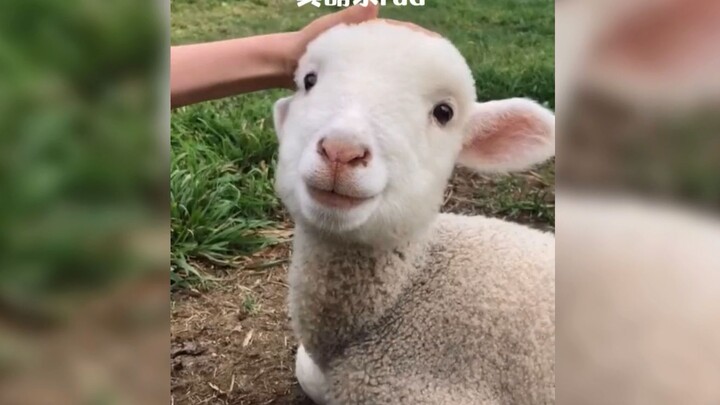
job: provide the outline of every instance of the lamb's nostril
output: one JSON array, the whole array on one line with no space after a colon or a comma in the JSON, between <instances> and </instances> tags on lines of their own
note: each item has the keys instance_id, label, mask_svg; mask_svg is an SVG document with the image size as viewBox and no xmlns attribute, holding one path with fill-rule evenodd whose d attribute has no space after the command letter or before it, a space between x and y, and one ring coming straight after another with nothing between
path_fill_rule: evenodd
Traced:
<instances>
[{"instance_id":1,"label":"lamb's nostril","mask_svg":"<svg viewBox=\"0 0 720 405\"><path fill-rule=\"evenodd\" d=\"M328 160L330 160L330 156L329 156L327 151L324 146L325 138L322 138L318 141L317 146L317 152L324 158Z\"/></svg>"},{"instance_id":2,"label":"lamb's nostril","mask_svg":"<svg viewBox=\"0 0 720 405\"><path fill-rule=\"evenodd\" d=\"M355 166L360 164L367 165L370 160L371 156L370 150L364 146L347 140L329 139L323 138L318 142L317 149L318 153L325 160L332 163L337 163L345 165Z\"/></svg>"},{"instance_id":3,"label":"lamb's nostril","mask_svg":"<svg viewBox=\"0 0 720 405\"><path fill-rule=\"evenodd\" d=\"M353 166L359 165L361 164L367 166L371 159L371 154L369 150L370 149L365 148L362 150L362 154L360 154L349 161L348 164L352 165Z\"/></svg>"}]
</instances>

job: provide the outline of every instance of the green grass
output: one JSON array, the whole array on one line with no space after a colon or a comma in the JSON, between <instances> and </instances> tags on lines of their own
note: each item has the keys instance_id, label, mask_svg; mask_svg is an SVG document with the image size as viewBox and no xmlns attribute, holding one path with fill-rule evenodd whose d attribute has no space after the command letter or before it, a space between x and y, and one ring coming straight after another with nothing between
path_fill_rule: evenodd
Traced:
<instances>
[{"instance_id":1,"label":"green grass","mask_svg":"<svg viewBox=\"0 0 720 405\"><path fill-rule=\"evenodd\" d=\"M225 99L182 108L172 113L172 167L171 182L172 204L172 281L176 287L197 281L202 276L188 263L197 258L221 264L232 262L233 258L254 251L271 242L257 235L257 230L272 226L281 216L281 207L273 192L272 183L277 147L272 127L271 105L284 91L270 91ZM425 7L384 7L380 16L411 21L443 34L455 43L468 60L477 83L479 100L486 100L518 96L532 97L554 108L554 3L548 0L427 0ZM295 0L172 0L172 44L181 44L300 29L315 17L333 10L327 8L297 7ZM554 220L551 202L544 190L526 189L523 180L517 177L507 177L496 182L497 190L485 190L474 197L477 204L486 208L484 212L513 219L531 217L538 221L550 223ZM552 170L541 170L545 183L553 184Z\"/></svg>"},{"instance_id":2,"label":"green grass","mask_svg":"<svg viewBox=\"0 0 720 405\"><path fill-rule=\"evenodd\" d=\"M472 196L475 210L487 215L504 218L518 222L529 224L545 230L554 229L555 218L554 187L552 183L554 176L554 163L549 163L531 172L533 175L519 175L504 177L496 177L480 187L477 187Z\"/></svg>"},{"instance_id":3,"label":"green grass","mask_svg":"<svg viewBox=\"0 0 720 405\"><path fill-rule=\"evenodd\" d=\"M201 258L217 264L229 264L235 256L249 253L266 245L269 241L255 234L258 229L271 226L277 215L279 204L273 192L272 181L276 144L265 109L273 99L268 95L245 98L243 105L238 107L236 99L198 105L174 113L172 124L172 140L171 203L172 283L178 287L188 281L198 280L200 276L188 262L188 258Z\"/></svg>"},{"instance_id":4,"label":"green grass","mask_svg":"<svg viewBox=\"0 0 720 405\"><path fill-rule=\"evenodd\" d=\"M243 309L245 313L249 315L253 315L258 312L260 308L257 300L254 296L249 293L247 294L243 301Z\"/></svg>"}]
</instances>

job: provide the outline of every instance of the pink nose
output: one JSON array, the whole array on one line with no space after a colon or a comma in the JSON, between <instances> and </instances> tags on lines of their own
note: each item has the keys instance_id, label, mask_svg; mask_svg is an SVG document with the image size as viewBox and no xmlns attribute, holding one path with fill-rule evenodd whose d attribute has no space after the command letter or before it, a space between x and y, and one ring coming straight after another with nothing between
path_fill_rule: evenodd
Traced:
<instances>
[{"instance_id":1,"label":"pink nose","mask_svg":"<svg viewBox=\"0 0 720 405\"><path fill-rule=\"evenodd\" d=\"M343 165L356 166L361 164L366 166L371 159L371 154L369 149L362 145L350 141L334 139L329 139L323 138L318 143L317 151L327 161L331 163L338 163Z\"/></svg>"}]
</instances>

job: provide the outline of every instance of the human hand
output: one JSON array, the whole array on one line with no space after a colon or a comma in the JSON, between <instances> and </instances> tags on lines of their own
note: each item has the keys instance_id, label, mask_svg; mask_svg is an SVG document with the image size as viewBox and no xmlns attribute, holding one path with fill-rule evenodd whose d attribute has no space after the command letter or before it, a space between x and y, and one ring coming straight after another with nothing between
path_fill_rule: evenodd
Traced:
<instances>
[{"instance_id":1,"label":"human hand","mask_svg":"<svg viewBox=\"0 0 720 405\"><path fill-rule=\"evenodd\" d=\"M438 37L442 37L441 35L435 32L413 23L409 22L390 19L379 19L382 21L395 25L403 26L410 29L432 36Z\"/></svg>"},{"instance_id":2,"label":"human hand","mask_svg":"<svg viewBox=\"0 0 720 405\"><path fill-rule=\"evenodd\" d=\"M322 33L335 26L341 24L356 24L378 18L379 6L375 4L370 4L366 6L356 5L337 12L320 17L313 21L298 32L293 33L293 39L290 47L286 69L288 73L291 77L297 66L299 60L305 52L307 45Z\"/></svg>"}]
</instances>

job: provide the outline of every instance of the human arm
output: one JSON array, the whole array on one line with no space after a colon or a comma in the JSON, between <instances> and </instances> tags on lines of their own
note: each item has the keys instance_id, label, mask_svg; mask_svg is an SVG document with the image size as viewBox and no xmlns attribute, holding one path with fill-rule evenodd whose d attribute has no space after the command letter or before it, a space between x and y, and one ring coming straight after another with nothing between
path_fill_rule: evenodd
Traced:
<instances>
[{"instance_id":1,"label":"human arm","mask_svg":"<svg viewBox=\"0 0 720 405\"><path fill-rule=\"evenodd\" d=\"M171 108L176 108L181 106L214 99L271 88L294 88L293 75L299 59L305 51L307 44L325 30L342 23L358 23L376 18L378 13L378 6L355 6L318 18L300 31L265 35L196 44L184 45L171 47L170 76Z\"/></svg>"}]
</instances>

